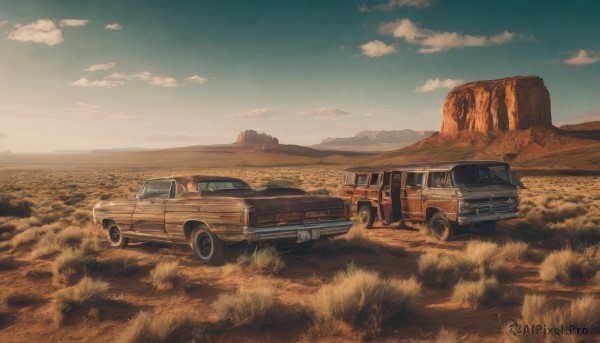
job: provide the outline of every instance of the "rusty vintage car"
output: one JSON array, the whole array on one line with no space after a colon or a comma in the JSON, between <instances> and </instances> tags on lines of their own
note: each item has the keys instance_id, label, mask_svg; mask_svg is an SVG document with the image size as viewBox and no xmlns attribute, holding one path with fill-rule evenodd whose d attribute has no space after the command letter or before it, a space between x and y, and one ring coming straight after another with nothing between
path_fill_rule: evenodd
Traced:
<instances>
[{"instance_id":1,"label":"rusty vintage car","mask_svg":"<svg viewBox=\"0 0 600 343\"><path fill-rule=\"evenodd\" d=\"M439 240L448 240L458 226L474 225L487 232L493 232L497 221L519 217L517 188L513 183L510 167L507 163L495 161L456 161L454 162L427 163L373 167L362 167L347 169L340 196L350 204L352 212L363 226L371 228L376 220L385 225L397 222L408 221L425 222Z\"/></svg>"},{"instance_id":2,"label":"rusty vintage car","mask_svg":"<svg viewBox=\"0 0 600 343\"><path fill-rule=\"evenodd\" d=\"M190 244L197 258L217 265L223 263L227 246L242 242L272 241L298 247L307 246L314 240L346 233L353 224L349 219L349 208L342 199L323 195L312 195L296 188L267 188L263 190L255 190L242 180L228 177L202 176L177 176L146 180L135 198L97 203L93 210L93 222L106 230L111 247L122 248L127 246L129 240L164 242L178 244Z\"/></svg>"}]
</instances>

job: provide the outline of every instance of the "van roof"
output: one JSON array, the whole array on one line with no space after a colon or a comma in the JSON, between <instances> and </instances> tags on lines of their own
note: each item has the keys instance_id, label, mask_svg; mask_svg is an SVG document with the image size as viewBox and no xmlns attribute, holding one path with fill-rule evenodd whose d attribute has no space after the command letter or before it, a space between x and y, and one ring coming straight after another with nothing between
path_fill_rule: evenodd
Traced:
<instances>
[{"instance_id":1,"label":"van roof","mask_svg":"<svg viewBox=\"0 0 600 343\"><path fill-rule=\"evenodd\" d=\"M465 165L507 165L509 164L501 161L485 160L467 160L465 161L430 162L419 163L399 165L386 165L378 166L356 167L346 169L347 172L373 172L396 171L416 171L439 170L450 170L458 166Z\"/></svg>"}]
</instances>

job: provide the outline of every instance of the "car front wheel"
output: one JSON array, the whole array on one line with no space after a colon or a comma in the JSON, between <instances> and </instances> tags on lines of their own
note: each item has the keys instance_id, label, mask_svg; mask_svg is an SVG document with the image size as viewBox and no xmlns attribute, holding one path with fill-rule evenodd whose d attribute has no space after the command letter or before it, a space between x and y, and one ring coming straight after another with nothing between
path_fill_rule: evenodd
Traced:
<instances>
[{"instance_id":1,"label":"car front wheel","mask_svg":"<svg viewBox=\"0 0 600 343\"><path fill-rule=\"evenodd\" d=\"M226 246L216 235L206 228L196 228L192 234L191 245L195 255L200 259L206 262L208 262L214 265L220 265L224 263Z\"/></svg>"},{"instance_id":2,"label":"car front wheel","mask_svg":"<svg viewBox=\"0 0 600 343\"><path fill-rule=\"evenodd\" d=\"M448 221L444 214L438 212L432 216L429 222L429 228L434 236L441 241L446 241L450 239L453 233L452 227Z\"/></svg>"},{"instance_id":3,"label":"car front wheel","mask_svg":"<svg viewBox=\"0 0 600 343\"><path fill-rule=\"evenodd\" d=\"M128 238L123 235L122 231L116 223L112 222L108 225L108 241L111 247L117 248L122 249L120 248L125 248L128 244Z\"/></svg>"}]
</instances>

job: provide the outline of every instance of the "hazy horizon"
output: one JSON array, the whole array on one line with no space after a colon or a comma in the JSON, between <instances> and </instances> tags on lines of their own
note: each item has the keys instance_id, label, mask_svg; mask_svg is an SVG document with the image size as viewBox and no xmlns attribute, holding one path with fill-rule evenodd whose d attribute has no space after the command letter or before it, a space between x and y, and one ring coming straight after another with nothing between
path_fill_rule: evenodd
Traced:
<instances>
[{"instance_id":1,"label":"hazy horizon","mask_svg":"<svg viewBox=\"0 0 600 343\"><path fill-rule=\"evenodd\" d=\"M233 143L240 130L253 129L278 137L283 144L313 145L328 137L349 137L364 130L440 130L442 101L451 88L461 83L519 75L542 76L551 95L553 121L556 125L600 119L600 46L597 39L600 27L596 19L600 4L594 3L495 1L491 2L427 0L319 1L282 2L268 1L180 2L136 1L0 1L0 72L4 80L0 87L0 150L19 153L128 148L156 148Z\"/></svg>"}]
</instances>

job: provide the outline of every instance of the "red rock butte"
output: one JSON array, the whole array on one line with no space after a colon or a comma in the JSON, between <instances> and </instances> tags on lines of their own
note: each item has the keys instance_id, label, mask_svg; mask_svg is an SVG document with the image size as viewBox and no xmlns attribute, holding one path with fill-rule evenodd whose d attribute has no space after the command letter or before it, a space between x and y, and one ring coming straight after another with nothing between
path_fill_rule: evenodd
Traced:
<instances>
[{"instance_id":1,"label":"red rock butte","mask_svg":"<svg viewBox=\"0 0 600 343\"><path fill-rule=\"evenodd\" d=\"M524 130L534 126L552 126L550 103L550 96L542 78L535 76L515 76L513 77L494 80L472 82L456 87L450 91L446 98L443 109L443 120L440 133L444 135L456 136L462 131L490 133L509 130Z\"/></svg>"}]
</instances>

